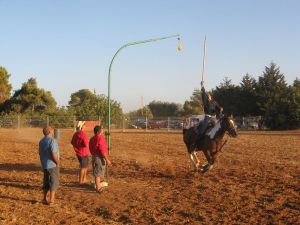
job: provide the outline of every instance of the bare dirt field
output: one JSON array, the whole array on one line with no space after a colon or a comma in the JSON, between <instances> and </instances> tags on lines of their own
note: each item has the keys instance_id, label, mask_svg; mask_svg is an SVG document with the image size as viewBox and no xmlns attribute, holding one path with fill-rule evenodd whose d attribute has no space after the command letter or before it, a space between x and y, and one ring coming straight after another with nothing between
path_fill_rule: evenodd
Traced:
<instances>
[{"instance_id":1,"label":"bare dirt field","mask_svg":"<svg viewBox=\"0 0 300 225\"><path fill-rule=\"evenodd\" d=\"M181 133L164 133L136 132L128 133L116 132L112 134L112 152L111 157L113 165L109 170L109 187L101 194L95 192L91 184L83 187L77 184L78 176L78 163L71 145L72 130L61 130L61 137L58 141L62 160L60 187L57 193L57 205L50 207L41 203L42 195L42 178L43 174L40 166L38 152L38 143L42 135L41 129L0 129L0 224L300 224L300 132L240 132L236 139L230 138L219 157L213 169L207 173L191 172L191 165L183 142ZM200 151L201 162L206 163ZM93 176L89 175L90 181Z\"/></svg>"}]
</instances>

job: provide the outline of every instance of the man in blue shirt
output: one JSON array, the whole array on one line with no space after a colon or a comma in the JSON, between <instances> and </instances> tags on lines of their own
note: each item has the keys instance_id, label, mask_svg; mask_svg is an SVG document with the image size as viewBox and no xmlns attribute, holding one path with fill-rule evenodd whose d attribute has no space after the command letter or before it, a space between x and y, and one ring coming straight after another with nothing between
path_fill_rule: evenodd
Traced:
<instances>
[{"instance_id":1,"label":"man in blue shirt","mask_svg":"<svg viewBox=\"0 0 300 225\"><path fill-rule=\"evenodd\" d=\"M43 189L44 193L43 203L51 205L54 205L55 193L59 185L59 167L60 161L59 159L60 157L58 145L55 139L50 136L53 129L49 126L45 126L43 130L44 137L40 140L39 145L39 152L41 165L44 171L43 185ZM49 193L50 194L49 199L47 198Z\"/></svg>"}]
</instances>

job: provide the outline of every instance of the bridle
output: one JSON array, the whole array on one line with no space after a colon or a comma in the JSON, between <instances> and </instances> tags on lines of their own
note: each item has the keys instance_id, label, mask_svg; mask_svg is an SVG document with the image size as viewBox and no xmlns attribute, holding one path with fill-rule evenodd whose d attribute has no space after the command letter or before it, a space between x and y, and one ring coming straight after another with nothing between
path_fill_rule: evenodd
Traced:
<instances>
[{"instance_id":1,"label":"bridle","mask_svg":"<svg viewBox=\"0 0 300 225\"><path fill-rule=\"evenodd\" d=\"M221 118L221 119L223 123L225 119L226 120L230 123L227 125L226 123L226 126L228 126L227 129L225 129L230 137L232 137L236 136L236 132L233 121L227 117L225 117Z\"/></svg>"}]
</instances>

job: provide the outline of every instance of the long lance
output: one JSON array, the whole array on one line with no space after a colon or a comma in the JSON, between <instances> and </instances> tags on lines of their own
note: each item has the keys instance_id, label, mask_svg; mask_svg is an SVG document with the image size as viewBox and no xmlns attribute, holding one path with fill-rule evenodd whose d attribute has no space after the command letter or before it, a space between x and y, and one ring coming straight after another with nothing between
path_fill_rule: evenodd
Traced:
<instances>
[{"instance_id":1,"label":"long lance","mask_svg":"<svg viewBox=\"0 0 300 225\"><path fill-rule=\"evenodd\" d=\"M205 68L206 54L206 36L205 34L204 47L204 52L203 61L202 72L201 81L204 81L204 76Z\"/></svg>"}]
</instances>

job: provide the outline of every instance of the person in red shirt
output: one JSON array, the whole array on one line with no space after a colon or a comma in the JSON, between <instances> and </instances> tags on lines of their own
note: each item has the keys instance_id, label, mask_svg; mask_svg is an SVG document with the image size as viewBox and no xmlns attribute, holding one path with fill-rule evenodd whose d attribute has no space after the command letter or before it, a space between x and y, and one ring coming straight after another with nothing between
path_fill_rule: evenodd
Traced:
<instances>
[{"instance_id":1,"label":"person in red shirt","mask_svg":"<svg viewBox=\"0 0 300 225\"><path fill-rule=\"evenodd\" d=\"M111 162L108 157L108 151L107 144L102 132L101 127L97 125L97 126L94 127L94 136L90 139L89 144L89 148L92 156L93 168L93 172L95 179L96 190L101 192L101 187L100 182L101 184L101 178L104 179L106 164L106 162L109 167L111 164Z\"/></svg>"},{"instance_id":2,"label":"person in red shirt","mask_svg":"<svg viewBox=\"0 0 300 225\"><path fill-rule=\"evenodd\" d=\"M77 131L74 134L72 138L71 143L72 144L77 157L80 164L79 181L80 184L83 184L87 183L88 162L88 157L90 156L89 147L89 139L87 133L82 130L85 128L85 121L79 121L76 128Z\"/></svg>"}]
</instances>

